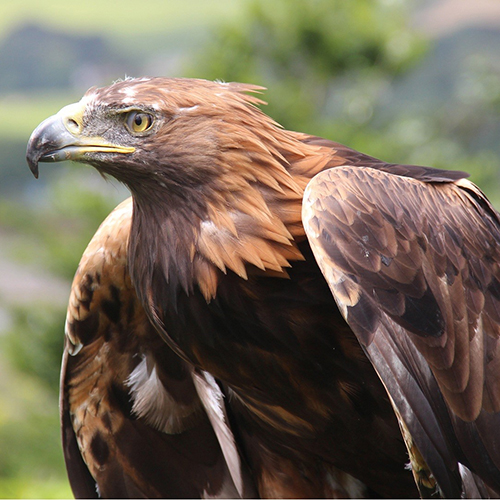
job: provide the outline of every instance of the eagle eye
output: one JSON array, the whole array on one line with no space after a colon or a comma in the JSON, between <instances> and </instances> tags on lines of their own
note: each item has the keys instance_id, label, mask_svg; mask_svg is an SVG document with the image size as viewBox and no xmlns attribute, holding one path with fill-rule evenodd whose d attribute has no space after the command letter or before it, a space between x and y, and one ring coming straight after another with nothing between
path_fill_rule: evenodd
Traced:
<instances>
[{"instance_id":1,"label":"eagle eye","mask_svg":"<svg viewBox=\"0 0 500 500\"><path fill-rule=\"evenodd\" d=\"M154 119L151 114L135 110L128 113L126 119L126 125L129 130L134 134L147 132L152 127Z\"/></svg>"}]
</instances>

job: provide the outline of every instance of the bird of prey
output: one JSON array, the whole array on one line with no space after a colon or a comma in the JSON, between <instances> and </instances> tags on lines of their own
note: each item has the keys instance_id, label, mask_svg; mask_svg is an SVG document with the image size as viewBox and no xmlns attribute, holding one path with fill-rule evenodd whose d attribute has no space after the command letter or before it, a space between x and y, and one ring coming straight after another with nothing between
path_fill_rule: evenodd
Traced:
<instances>
[{"instance_id":1,"label":"bird of prey","mask_svg":"<svg viewBox=\"0 0 500 500\"><path fill-rule=\"evenodd\" d=\"M460 172L384 162L325 139L285 130L260 110L259 86L189 79L143 78L121 80L107 87L90 89L80 102L67 106L38 126L28 143L27 160L36 177L39 163L71 160L86 163L126 184L133 197L107 219L85 252L74 282L68 313L66 350L61 389L66 461L72 484L96 484L104 496L258 495L264 497L332 497L498 496L500 492L500 346L500 217L480 190Z\"/></svg>"}]
</instances>

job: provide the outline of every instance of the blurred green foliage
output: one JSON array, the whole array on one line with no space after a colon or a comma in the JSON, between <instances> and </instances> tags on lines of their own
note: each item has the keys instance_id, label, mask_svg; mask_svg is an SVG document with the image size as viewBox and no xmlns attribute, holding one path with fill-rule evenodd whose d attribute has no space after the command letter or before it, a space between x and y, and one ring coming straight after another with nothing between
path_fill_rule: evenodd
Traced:
<instances>
[{"instance_id":1,"label":"blurred green foliage","mask_svg":"<svg viewBox=\"0 0 500 500\"><path fill-rule=\"evenodd\" d=\"M51 301L50 297L42 298L41 302L31 305L15 305L10 307L10 329L0 337L0 368L5 382L0 384L0 449L14 451L0 454L0 498L69 498L71 493L66 477L62 453L58 416L58 393L66 304ZM46 186L45 194L50 202L35 207L7 199L0 201L0 226L9 231L22 230L11 245L10 257L48 271L53 275L68 281L72 279L82 253L100 223L112 209L124 196L124 192L107 185L108 191L104 194L101 182L96 182L95 176L87 177L84 170L61 166L57 177Z\"/></svg>"},{"instance_id":2,"label":"blurred green foliage","mask_svg":"<svg viewBox=\"0 0 500 500\"><path fill-rule=\"evenodd\" d=\"M54 331L56 317L60 318L60 312L55 310L40 319L39 312L31 312L36 316L32 324L27 325L24 318L13 324L20 327L13 329L13 334L0 337L0 347L2 354L0 365L2 376L0 383L0 448L2 452L0 456L0 498L67 498L72 495L64 477L64 468L58 422L57 372L56 368L60 363L60 349L54 345L60 337L60 332ZM16 349L15 341L25 341L21 349ZM8 355L13 355L17 363L10 360ZM34 340L32 332L39 333Z\"/></svg>"},{"instance_id":3,"label":"blurred green foliage","mask_svg":"<svg viewBox=\"0 0 500 500\"><path fill-rule=\"evenodd\" d=\"M38 264L42 269L47 269L61 278L72 279L80 256L100 223L117 203L124 197L123 192L110 187L108 192L103 191L101 184L89 182L89 177L76 166L57 166L59 173L46 188L44 194L50 202L36 206L20 204L15 200L7 199L0 202L0 224L6 228L23 228L23 236L14 250L17 260Z\"/></svg>"},{"instance_id":4,"label":"blurred green foliage","mask_svg":"<svg viewBox=\"0 0 500 500\"><path fill-rule=\"evenodd\" d=\"M333 139L386 161L429 165L441 168L468 171L494 201L499 201L496 186L500 180L498 152L489 147L477 148L478 139L493 122L498 123L500 78L498 63L485 56L481 61L474 57L462 63L461 85L448 89L447 100L433 109L409 107L391 100L392 89L425 59L430 44L411 30L409 13L413 2L401 0L357 0L353 2L338 0L276 0L271 10L265 0L253 0L247 4L247 11L242 25L229 24L220 28L205 51L198 56L188 73L193 76L215 79L250 82L268 87L264 99L270 103L265 111L285 127Z\"/></svg>"},{"instance_id":5,"label":"blurred green foliage","mask_svg":"<svg viewBox=\"0 0 500 500\"><path fill-rule=\"evenodd\" d=\"M414 33L409 24L410 0L273 0L247 0L239 16L218 26L195 53L184 72L185 76L248 82L268 87L263 98L269 102L265 111L285 127L330 138L389 161L424 164L473 172L475 179L495 201L499 170L498 155L488 146L482 147L479 139L497 119L500 105L500 71L487 57L470 59L463 67L462 84L450 89L447 103L430 110L411 107L397 100L391 90L395 82L402 82L426 57L429 44ZM57 405L58 378L63 339L65 304L14 306L11 311L11 322L8 332L0 337L0 368L4 375L0 380L0 449L13 451L0 454L0 497L68 497L70 493L65 477L60 446ZM77 166L56 165L57 175L42 175L50 179L42 191L43 202L36 199L29 203L9 196L0 201L0 227L15 237L9 251L9 258L47 270L64 280L71 280L85 246L105 216L127 194L113 184L104 184L94 171ZM30 130L42 119L70 100L70 90L59 94L45 92L36 98L19 95L0 101L11 120L0 123L0 142L6 151L21 135L23 146ZM134 38L127 35L135 25L132 13L138 10L127 3L124 21L129 32L120 32L124 52L133 52ZM90 7L78 25L78 33L95 33L102 25L93 25L87 17L96 18ZM196 2L195 6L185 3L185 12L196 11L195 23L213 2ZM44 16L62 16L63 2L52 2ZM139 57L154 43L141 32ZM162 20L156 18L152 28L157 37ZM189 23L189 15L179 15L183 23ZM151 8L161 10L159 3L154 2Z\"/></svg>"},{"instance_id":6,"label":"blurred green foliage","mask_svg":"<svg viewBox=\"0 0 500 500\"><path fill-rule=\"evenodd\" d=\"M287 128L305 128L312 133L327 135L332 131L332 123L342 120L352 127L358 128L373 118L370 109L362 109L374 101L390 80L405 71L422 56L426 44L408 29L408 2L391 2L375 0L357 0L353 2L338 0L275 0L272 10L264 0L248 2L243 25L228 25L220 29L207 50L198 58L193 75L211 79L220 78L225 80L250 82L269 87L265 97L269 99L268 113Z\"/></svg>"}]
</instances>

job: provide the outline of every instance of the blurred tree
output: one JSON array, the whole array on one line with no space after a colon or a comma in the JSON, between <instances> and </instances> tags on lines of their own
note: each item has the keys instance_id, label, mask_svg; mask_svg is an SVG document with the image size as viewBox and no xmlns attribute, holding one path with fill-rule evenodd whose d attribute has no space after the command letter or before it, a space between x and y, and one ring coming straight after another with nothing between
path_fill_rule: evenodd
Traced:
<instances>
[{"instance_id":1,"label":"blurred tree","mask_svg":"<svg viewBox=\"0 0 500 500\"><path fill-rule=\"evenodd\" d=\"M87 85L89 77L103 78L103 71L108 77L117 69L121 72L127 57L127 53L118 54L112 49L105 35L79 34L75 32L66 33L31 23L21 24L4 38L0 40L0 67L5 68L0 74L0 92L14 92L34 90L55 89L64 90L74 87L81 88L81 78ZM129 67L133 67L132 61L127 61Z\"/></svg>"},{"instance_id":2,"label":"blurred tree","mask_svg":"<svg viewBox=\"0 0 500 500\"><path fill-rule=\"evenodd\" d=\"M269 100L269 108L265 110L285 127L331 137L348 143L365 133L374 122L373 108L392 80L407 71L424 54L426 43L408 28L409 2L384 0L353 0L347 3L340 0L276 0L271 10L264 0L254 0L248 3L248 10L242 26L225 26L220 29L207 49L197 60L190 74L206 78L249 82L269 87L265 97Z\"/></svg>"},{"instance_id":3,"label":"blurred tree","mask_svg":"<svg viewBox=\"0 0 500 500\"><path fill-rule=\"evenodd\" d=\"M268 113L285 127L329 138L388 161L421 164L473 172L475 181L486 187L488 195L496 200L496 189L488 189L500 171L498 157L490 148L477 148L478 130L483 132L491 123L492 114L496 116L498 127L498 94L499 68L474 60L475 65L465 88L449 88L447 104L430 110L393 104L392 99L394 87L405 78L411 78L412 72L428 52L429 44L414 32L410 26L411 0L276 0L271 10L265 0L250 0L241 26L229 25L220 28L211 43L189 70L190 75L206 78L255 83L268 88L265 97L269 102Z\"/></svg>"}]
</instances>

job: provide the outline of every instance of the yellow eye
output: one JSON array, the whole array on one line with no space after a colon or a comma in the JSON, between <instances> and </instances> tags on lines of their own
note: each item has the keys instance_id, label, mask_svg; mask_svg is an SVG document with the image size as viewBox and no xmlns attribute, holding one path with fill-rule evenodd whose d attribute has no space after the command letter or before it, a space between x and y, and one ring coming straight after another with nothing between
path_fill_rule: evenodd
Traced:
<instances>
[{"instance_id":1,"label":"yellow eye","mask_svg":"<svg viewBox=\"0 0 500 500\"><path fill-rule=\"evenodd\" d=\"M136 111L132 111L127 115L126 122L127 126L131 132L136 133L142 133L148 131L152 127L153 123L153 117L149 114L144 112Z\"/></svg>"}]
</instances>

